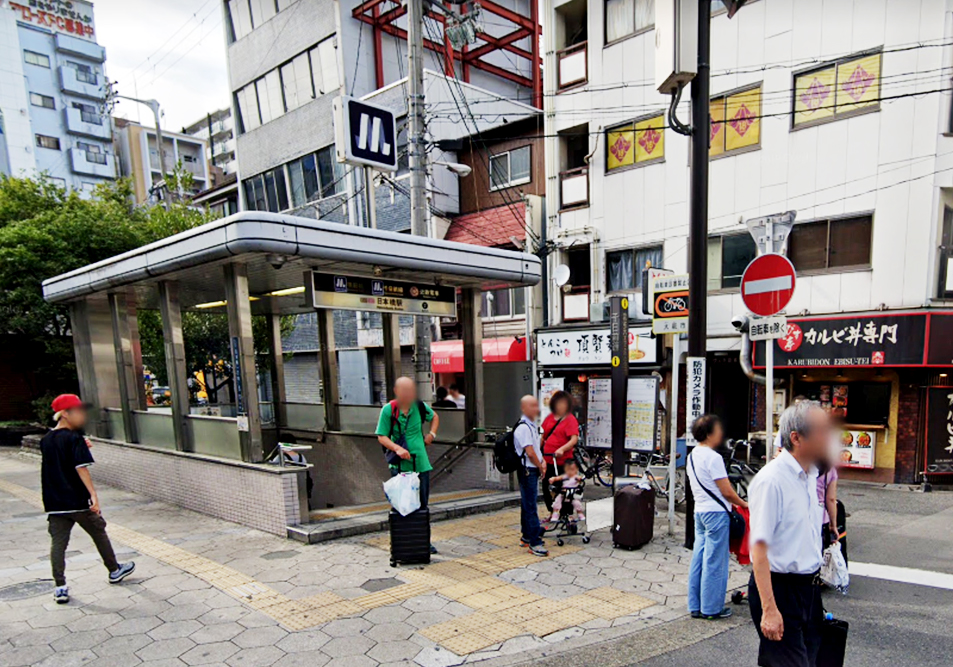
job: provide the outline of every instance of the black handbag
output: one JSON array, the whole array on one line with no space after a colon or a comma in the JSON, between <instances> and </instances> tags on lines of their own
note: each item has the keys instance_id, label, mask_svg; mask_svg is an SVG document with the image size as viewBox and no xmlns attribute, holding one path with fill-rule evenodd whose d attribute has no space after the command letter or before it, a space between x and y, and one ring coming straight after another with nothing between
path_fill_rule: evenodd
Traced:
<instances>
[{"instance_id":1,"label":"black handbag","mask_svg":"<svg viewBox=\"0 0 953 667\"><path fill-rule=\"evenodd\" d=\"M826 618L820 622L820 648L817 656L816 667L843 667L845 658L849 623L842 619Z\"/></svg>"},{"instance_id":2,"label":"black handbag","mask_svg":"<svg viewBox=\"0 0 953 667\"><path fill-rule=\"evenodd\" d=\"M727 512L729 516L729 540L738 540L743 539L746 529L746 523L744 518L734 507L728 506L717 496L703 484L701 483L694 470L694 465L690 454L688 460L692 473L701 488Z\"/></svg>"}]
</instances>

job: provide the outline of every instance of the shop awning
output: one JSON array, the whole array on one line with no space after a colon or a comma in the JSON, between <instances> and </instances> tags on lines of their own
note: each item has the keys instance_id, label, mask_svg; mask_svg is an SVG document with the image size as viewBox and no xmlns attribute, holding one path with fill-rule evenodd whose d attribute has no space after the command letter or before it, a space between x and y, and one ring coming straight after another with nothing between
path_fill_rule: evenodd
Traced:
<instances>
[{"instance_id":1,"label":"shop awning","mask_svg":"<svg viewBox=\"0 0 953 667\"><path fill-rule=\"evenodd\" d=\"M483 339L482 343L484 363L515 361L526 361L526 337L511 337ZM459 340L448 340L446 341L436 341L431 344L432 369L434 373L464 373L463 341Z\"/></svg>"}]
</instances>

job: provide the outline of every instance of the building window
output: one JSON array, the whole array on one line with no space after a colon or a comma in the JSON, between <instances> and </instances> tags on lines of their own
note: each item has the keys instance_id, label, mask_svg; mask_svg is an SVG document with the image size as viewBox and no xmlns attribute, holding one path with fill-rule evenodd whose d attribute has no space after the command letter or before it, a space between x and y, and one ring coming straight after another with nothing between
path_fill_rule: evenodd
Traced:
<instances>
[{"instance_id":1,"label":"building window","mask_svg":"<svg viewBox=\"0 0 953 667\"><path fill-rule=\"evenodd\" d=\"M662 267L663 249L661 245L653 246L606 253L606 269L607 291L612 292L640 291L644 289L643 280L643 270L650 267Z\"/></svg>"},{"instance_id":2,"label":"building window","mask_svg":"<svg viewBox=\"0 0 953 667\"><path fill-rule=\"evenodd\" d=\"M798 127L836 120L842 117L879 109L882 53L878 53L836 61L795 75L793 97L793 126Z\"/></svg>"},{"instance_id":3,"label":"building window","mask_svg":"<svg viewBox=\"0 0 953 667\"><path fill-rule=\"evenodd\" d=\"M709 156L713 157L759 146L761 125L761 83L755 87L726 94L712 99L710 105L711 119Z\"/></svg>"},{"instance_id":4,"label":"building window","mask_svg":"<svg viewBox=\"0 0 953 667\"><path fill-rule=\"evenodd\" d=\"M95 106L88 104L73 102L72 107L81 111L81 118L83 122L99 125L103 124L102 116L98 112Z\"/></svg>"},{"instance_id":5,"label":"building window","mask_svg":"<svg viewBox=\"0 0 953 667\"><path fill-rule=\"evenodd\" d=\"M523 288L502 288L482 292L480 318L487 319L508 319L525 315L525 293Z\"/></svg>"},{"instance_id":6,"label":"building window","mask_svg":"<svg viewBox=\"0 0 953 667\"><path fill-rule=\"evenodd\" d=\"M98 77L94 70L88 65L69 61L68 65L76 70L76 76L78 81L93 85L98 85Z\"/></svg>"},{"instance_id":7,"label":"building window","mask_svg":"<svg viewBox=\"0 0 953 667\"><path fill-rule=\"evenodd\" d=\"M85 193L91 194L95 192L96 185L95 183L87 182L83 182L81 185L81 190Z\"/></svg>"},{"instance_id":8,"label":"building window","mask_svg":"<svg viewBox=\"0 0 953 667\"><path fill-rule=\"evenodd\" d=\"M282 166L250 178L244 181L247 208L251 210L264 211L277 213L289 208L288 192L285 176L284 167Z\"/></svg>"},{"instance_id":9,"label":"building window","mask_svg":"<svg viewBox=\"0 0 953 667\"><path fill-rule=\"evenodd\" d=\"M227 10L227 21L228 33L230 41L235 41L245 36L253 30L272 18L278 13L293 4L296 0L227 0L226 6Z\"/></svg>"},{"instance_id":10,"label":"building window","mask_svg":"<svg viewBox=\"0 0 953 667\"><path fill-rule=\"evenodd\" d=\"M49 69L51 66L50 58L46 55L26 50L24 52L24 61L28 64Z\"/></svg>"},{"instance_id":11,"label":"building window","mask_svg":"<svg viewBox=\"0 0 953 667\"><path fill-rule=\"evenodd\" d=\"M60 139L56 137L46 136L47 135L36 134L35 137L37 147L46 148L56 150L60 150Z\"/></svg>"},{"instance_id":12,"label":"building window","mask_svg":"<svg viewBox=\"0 0 953 667\"><path fill-rule=\"evenodd\" d=\"M490 156L490 190L492 191L528 183L531 181L531 146L526 146Z\"/></svg>"},{"instance_id":13,"label":"building window","mask_svg":"<svg viewBox=\"0 0 953 667\"><path fill-rule=\"evenodd\" d=\"M334 39L330 38L286 62L235 92L236 103L239 111L242 132L250 131L304 105L318 95L331 91L336 91L339 87Z\"/></svg>"},{"instance_id":14,"label":"building window","mask_svg":"<svg viewBox=\"0 0 953 667\"><path fill-rule=\"evenodd\" d=\"M795 224L788 241L788 255L798 272L838 270L869 267L871 262L872 217L868 215L810 222Z\"/></svg>"},{"instance_id":15,"label":"building window","mask_svg":"<svg viewBox=\"0 0 953 667\"><path fill-rule=\"evenodd\" d=\"M64 178L56 177L48 177L49 182L58 187L64 190L66 189L66 181Z\"/></svg>"},{"instance_id":16,"label":"building window","mask_svg":"<svg viewBox=\"0 0 953 667\"><path fill-rule=\"evenodd\" d=\"M709 239L708 248L708 290L716 290L738 288L747 265L757 256L757 248L750 234L745 233L713 237Z\"/></svg>"},{"instance_id":17,"label":"building window","mask_svg":"<svg viewBox=\"0 0 953 667\"><path fill-rule=\"evenodd\" d=\"M664 127L665 123L663 115L654 115L606 130L606 170L609 172L631 166L664 159Z\"/></svg>"},{"instance_id":18,"label":"building window","mask_svg":"<svg viewBox=\"0 0 953 667\"><path fill-rule=\"evenodd\" d=\"M53 97L31 92L30 95L30 101L31 105L49 109L55 109L55 101Z\"/></svg>"},{"instance_id":19,"label":"building window","mask_svg":"<svg viewBox=\"0 0 953 667\"><path fill-rule=\"evenodd\" d=\"M937 297L941 299L953 299L953 208L945 207L943 215L941 243L939 250L939 266L937 292Z\"/></svg>"},{"instance_id":20,"label":"building window","mask_svg":"<svg viewBox=\"0 0 953 667\"><path fill-rule=\"evenodd\" d=\"M649 30L654 26L655 14L655 0L605 0L605 36L607 44Z\"/></svg>"},{"instance_id":21,"label":"building window","mask_svg":"<svg viewBox=\"0 0 953 667\"><path fill-rule=\"evenodd\" d=\"M343 179L345 174L344 165L336 160L335 149L333 145L322 149L317 152L317 162L321 187L322 197L329 197L340 193L344 191L344 186Z\"/></svg>"},{"instance_id":22,"label":"building window","mask_svg":"<svg viewBox=\"0 0 953 667\"><path fill-rule=\"evenodd\" d=\"M105 153L100 145L92 144L84 142L77 142L76 148L85 151L85 154L87 162L103 165L107 165L107 158Z\"/></svg>"}]
</instances>

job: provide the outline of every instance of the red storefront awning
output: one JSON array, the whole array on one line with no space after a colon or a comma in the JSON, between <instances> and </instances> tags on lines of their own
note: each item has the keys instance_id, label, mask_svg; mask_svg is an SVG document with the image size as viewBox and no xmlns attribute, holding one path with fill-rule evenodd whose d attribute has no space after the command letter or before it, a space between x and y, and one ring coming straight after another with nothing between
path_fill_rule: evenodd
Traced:
<instances>
[{"instance_id":1,"label":"red storefront awning","mask_svg":"<svg viewBox=\"0 0 953 667\"><path fill-rule=\"evenodd\" d=\"M515 361L526 361L526 341L525 337L486 338L482 342L484 363ZM464 373L463 348L463 342L459 340L448 340L446 341L434 341L431 346L432 369L434 373Z\"/></svg>"}]
</instances>

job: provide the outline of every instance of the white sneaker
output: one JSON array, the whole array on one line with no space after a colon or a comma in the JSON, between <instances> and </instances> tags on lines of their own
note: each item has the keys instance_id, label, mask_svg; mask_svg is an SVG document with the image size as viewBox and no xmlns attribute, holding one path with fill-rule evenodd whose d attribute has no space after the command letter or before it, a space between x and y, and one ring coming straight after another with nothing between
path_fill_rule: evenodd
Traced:
<instances>
[{"instance_id":1,"label":"white sneaker","mask_svg":"<svg viewBox=\"0 0 953 667\"><path fill-rule=\"evenodd\" d=\"M68 586L61 586L55 588L53 596L56 603L61 604L65 604L69 602L69 590Z\"/></svg>"}]
</instances>

